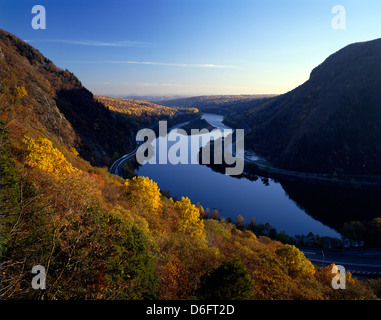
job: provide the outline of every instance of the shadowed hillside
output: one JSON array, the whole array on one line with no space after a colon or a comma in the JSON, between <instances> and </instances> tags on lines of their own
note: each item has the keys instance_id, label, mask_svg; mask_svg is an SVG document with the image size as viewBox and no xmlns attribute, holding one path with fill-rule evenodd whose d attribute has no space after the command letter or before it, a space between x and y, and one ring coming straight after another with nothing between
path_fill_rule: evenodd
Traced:
<instances>
[{"instance_id":1,"label":"shadowed hillside","mask_svg":"<svg viewBox=\"0 0 381 320\"><path fill-rule=\"evenodd\" d=\"M307 82L288 93L280 96L247 113L247 122L252 129L247 136L247 144L259 153L265 156L278 167L299 171L328 173L365 174L381 174L381 166L379 160L381 156L381 80L381 39L372 41L352 44L332 55L312 71L310 78Z\"/></svg>"}]
</instances>

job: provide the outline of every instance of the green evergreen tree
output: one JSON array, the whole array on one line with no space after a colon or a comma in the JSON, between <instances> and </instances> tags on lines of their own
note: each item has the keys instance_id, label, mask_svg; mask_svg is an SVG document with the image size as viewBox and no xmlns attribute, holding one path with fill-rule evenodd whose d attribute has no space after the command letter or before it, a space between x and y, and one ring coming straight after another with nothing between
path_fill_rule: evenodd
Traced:
<instances>
[{"instance_id":1,"label":"green evergreen tree","mask_svg":"<svg viewBox=\"0 0 381 320\"><path fill-rule=\"evenodd\" d=\"M129 299L157 299L158 295L158 276L155 269L152 257L149 255L147 247L147 240L145 235L142 230L135 226L133 226L127 234L127 238L128 244L127 248L129 252L129 257L127 266L124 273L130 275L134 284L134 285L130 287L129 294Z\"/></svg>"},{"instance_id":2,"label":"green evergreen tree","mask_svg":"<svg viewBox=\"0 0 381 320\"><path fill-rule=\"evenodd\" d=\"M247 300L252 299L254 284L246 268L240 260L239 258L235 258L229 261L225 260L222 265L208 273L201 278L201 285L198 294L199 298L207 300Z\"/></svg>"}]
</instances>

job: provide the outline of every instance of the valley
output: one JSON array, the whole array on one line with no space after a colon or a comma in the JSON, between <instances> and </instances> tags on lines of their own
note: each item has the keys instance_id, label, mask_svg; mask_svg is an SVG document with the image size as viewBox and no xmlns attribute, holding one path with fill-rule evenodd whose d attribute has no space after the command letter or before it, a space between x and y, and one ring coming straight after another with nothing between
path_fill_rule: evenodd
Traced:
<instances>
[{"instance_id":1,"label":"valley","mask_svg":"<svg viewBox=\"0 0 381 320\"><path fill-rule=\"evenodd\" d=\"M334 256L328 265L314 265L298 247L337 248L352 246L380 247L379 189L365 188L353 176L373 175L377 180L378 116L376 88L378 69L366 65L380 54L379 41L353 45L330 58L311 73L311 81L284 95L239 95L193 97L152 102L93 95L71 71L61 69L28 43L7 31L0 30L0 146L1 274L0 297L7 300L205 300L214 298L221 300L294 300L378 299L379 280L363 281L347 273L347 290L336 291L331 285ZM222 174L224 166L189 165L140 165L133 159L137 150L136 135L143 127L159 133L159 121L167 121L168 128L210 125L210 129L245 129L245 145L252 154L247 153L244 174L237 176ZM326 114L326 100L331 101L331 93L318 87L329 77L341 89L345 88L358 97L345 106L340 98L336 107ZM46 290L36 290L30 286L30 272L36 264L43 266L47 273ZM351 87L335 78L347 73L356 79L376 79L369 85ZM189 64L189 68L235 69L223 65L205 64ZM272 169L253 159L257 153L275 165ZM352 57L365 62L359 64L361 70L353 70ZM189 155L194 157L200 150L188 143ZM351 188L340 185L340 177L348 177ZM150 63L156 66L180 67L179 64ZM356 135L348 134L359 127L368 129ZM334 181L334 185L320 184L321 180Z\"/></svg>"}]
</instances>

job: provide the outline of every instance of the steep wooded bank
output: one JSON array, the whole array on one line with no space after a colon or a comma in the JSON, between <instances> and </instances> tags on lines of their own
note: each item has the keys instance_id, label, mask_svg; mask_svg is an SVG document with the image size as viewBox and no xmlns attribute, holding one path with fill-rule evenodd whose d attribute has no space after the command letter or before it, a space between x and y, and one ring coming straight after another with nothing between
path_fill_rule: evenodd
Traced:
<instances>
[{"instance_id":1,"label":"steep wooded bank","mask_svg":"<svg viewBox=\"0 0 381 320\"><path fill-rule=\"evenodd\" d=\"M379 161L381 154L381 93L379 89L381 85L381 39L372 41L352 44L333 54L311 72L310 80L297 88L266 103L246 113L246 120L251 130L247 135L247 144L278 167L298 171L325 173L377 175L381 174L381 166Z\"/></svg>"},{"instance_id":2,"label":"steep wooded bank","mask_svg":"<svg viewBox=\"0 0 381 320\"><path fill-rule=\"evenodd\" d=\"M108 165L114 153L123 154L133 145L133 134L123 117L114 114L101 103L95 100L93 96L70 71L58 68L33 47L6 31L0 30L0 46L2 54L0 58L0 91L3 95L2 100L3 104L9 106L7 110L9 119L11 119L12 133L21 136L28 132L34 136L49 136L70 148L75 148L83 158L95 165Z\"/></svg>"}]
</instances>

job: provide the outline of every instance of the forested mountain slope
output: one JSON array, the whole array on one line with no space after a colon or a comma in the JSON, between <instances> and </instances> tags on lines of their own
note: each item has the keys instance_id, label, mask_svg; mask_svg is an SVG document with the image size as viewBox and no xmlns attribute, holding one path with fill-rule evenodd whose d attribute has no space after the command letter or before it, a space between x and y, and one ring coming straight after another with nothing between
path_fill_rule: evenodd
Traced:
<instances>
[{"instance_id":1,"label":"forested mountain slope","mask_svg":"<svg viewBox=\"0 0 381 320\"><path fill-rule=\"evenodd\" d=\"M277 97L257 108L253 109L246 113L246 119L251 130L247 136L247 145L266 157L276 166L297 171L329 173L360 174L381 174L381 167L380 163L381 149L381 39L372 41L352 44L333 54L311 72L310 78L307 82L295 89L283 95Z\"/></svg>"},{"instance_id":2,"label":"forested mountain slope","mask_svg":"<svg viewBox=\"0 0 381 320\"><path fill-rule=\"evenodd\" d=\"M70 71L57 68L52 62L31 46L15 36L0 29L0 91L3 95L2 99L3 103L13 106L7 110L9 118L13 120L11 125L18 128L14 131L21 135L28 131L35 135L50 136L70 148L76 148L82 157L96 165L104 165L109 163L114 153L126 153L133 143L133 136L131 131L123 118L112 113L101 103L95 100L93 96Z\"/></svg>"}]
</instances>

